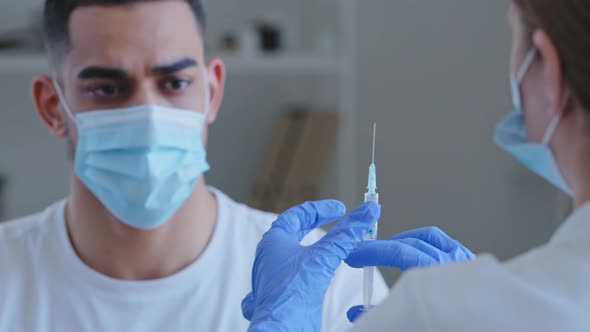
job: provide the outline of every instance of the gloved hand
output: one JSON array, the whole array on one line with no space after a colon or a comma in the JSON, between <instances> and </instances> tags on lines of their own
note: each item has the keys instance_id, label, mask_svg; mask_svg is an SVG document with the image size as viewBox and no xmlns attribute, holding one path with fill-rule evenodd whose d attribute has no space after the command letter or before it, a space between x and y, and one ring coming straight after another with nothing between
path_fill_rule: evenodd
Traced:
<instances>
[{"instance_id":1,"label":"gloved hand","mask_svg":"<svg viewBox=\"0 0 590 332\"><path fill-rule=\"evenodd\" d=\"M311 246L300 246L301 241L311 230L341 218L345 213L345 206L337 201L320 201L307 203L293 208L282 214L263 237L258 246L252 273L252 291L242 302L242 311L245 318L251 321L249 331L319 331L321 327L322 306L325 293L336 270L341 263L358 244L371 226L378 220L380 213L380 206L374 203L365 204L344 218L323 238Z\"/></svg>"},{"instance_id":2,"label":"gloved hand","mask_svg":"<svg viewBox=\"0 0 590 332\"><path fill-rule=\"evenodd\" d=\"M398 268L403 271L413 268L425 268L433 265L472 260L476 257L472 252L434 226L407 231L385 241L365 241L359 244L355 250L346 258L346 263L352 267L357 268L368 266L384 266ZM363 314L363 306L357 306L350 309L347 315L352 323Z\"/></svg>"}]
</instances>

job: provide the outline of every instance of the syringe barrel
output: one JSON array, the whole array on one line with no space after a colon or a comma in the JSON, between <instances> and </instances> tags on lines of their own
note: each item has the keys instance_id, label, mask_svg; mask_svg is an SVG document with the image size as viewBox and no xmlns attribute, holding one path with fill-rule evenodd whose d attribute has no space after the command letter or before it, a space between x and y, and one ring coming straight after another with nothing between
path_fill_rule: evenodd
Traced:
<instances>
[{"instance_id":1,"label":"syringe barrel","mask_svg":"<svg viewBox=\"0 0 590 332\"><path fill-rule=\"evenodd\" d=\"M367 310L372 307L373 293L373 288L375 269L374 267L364 267L363 288L363 299L365 310ZM375 223L373 227L370 228L368 232L364 237L364 241L376 240L378 231L378 223ZM369 190L365 195L365 202L372 202L379 203L379 194L373 190Z\"/></svg>"},{"instance_id":2,"label":"syringe barrel","mask_svg":"<svg viewBox=\"0 0 590 332\"><path fill-rule=\"evenodd\" d=\"M368 191L366 194L365 192L364 203L371 202L379 203L379 195L377 192L373 191Z\"/></svg>"},{"instance_id":3,"label":"syringe barrel","mask_svg":"<svg viewBox=\"0 0 590 332\"><path fill-rule=\"evenodd\" d=\"M376 224L370 229L369 230L367 234L365 235L364 240L375 240L377 239L378 227L378 223L374 223ZM373 202L378 203L379 201L379 195L377 192L373 191L370 190L369 192L365 193L365 203L368 202Z\"/></svg>"}]
</instances>

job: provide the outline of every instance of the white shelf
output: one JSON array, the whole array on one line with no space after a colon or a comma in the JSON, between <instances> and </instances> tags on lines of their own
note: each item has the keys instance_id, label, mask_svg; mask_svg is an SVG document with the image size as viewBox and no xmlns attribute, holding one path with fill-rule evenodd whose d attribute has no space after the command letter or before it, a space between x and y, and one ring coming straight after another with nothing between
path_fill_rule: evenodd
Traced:
<instances>
[{"instance_id":1,"label":"white shelf","mask_svg":"<svg viewBox=\"0 0 590 332\"><path fill-rule=\"evenodd\" d=\"M49 70L48 60L45 55L39 54L26 54L0 53L0 75L8 73L32 73L45 72Z\"/></svg>"},{"instance_id":2,"label":"white shelf","mask_svg":"<svg viewBox=\"0 0 590 332\"><path fill-rule=\"evenodd\" d=\"M225 63L230 74L241 74L288 75L338 75L341 71L341 59L325 56L297 55L278 55L274 56L266 55L258 57L246 58L247 57L221 55L220 57ZM39 54L22 54L0 53L0 74L7 73L29 73L44 72L49 70L48 62L45 55Z\"/></svg>"},{"instance_id":3,"label":"white shelf","mask_svg":"<svg viewBox=\"0 0 590 332\"><path fill-rule=\"evenodd\" d=\"M224 61L230 74L259 74L257 73L272 75L272 74L281 75L338 75L341 71L341 66L342 62L337 58L326 56L302 55L264 55L252 58L230 55L220 55L219 57Z\"/></svg>"}]
</instances>

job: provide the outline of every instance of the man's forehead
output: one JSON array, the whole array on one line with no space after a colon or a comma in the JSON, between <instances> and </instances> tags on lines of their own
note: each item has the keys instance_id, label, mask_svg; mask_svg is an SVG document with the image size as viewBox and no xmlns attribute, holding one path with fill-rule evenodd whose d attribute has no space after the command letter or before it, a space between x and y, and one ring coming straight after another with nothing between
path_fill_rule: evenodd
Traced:
<instances>
[{"instance_id":1,"label":"man's forehead","mask_svg":"<svg viewBox=\"0 0 590 332\"><path fill-rule=\"evenodd\" d=\"M79 67L91 65L102 65L130 69L134 66L153 66L169 63L178 59L188 57L200 60L203 52L203 43L197 22L188 5L183 1L147 1L123 6L96 6L82 7L74 11L70 20L71 56Z\"/></svg>"},{"instance_id":2,"label":"man's forehead","mask_svg":"<svg viewBox=\"0 0 590 332\"><path fill-rule=\"evenodd\" d=\"M107 36L112 37L120 36L124 37L131 34L139 36L148 36L155 38L162 36L168 37L172 35L200 37L198 22L189 5L184 1L141 1L131 5L85 6L79 7L73 12L69 21L69 31L71 35L81 34L99 37Z\"/></svg>"}]
</instances>

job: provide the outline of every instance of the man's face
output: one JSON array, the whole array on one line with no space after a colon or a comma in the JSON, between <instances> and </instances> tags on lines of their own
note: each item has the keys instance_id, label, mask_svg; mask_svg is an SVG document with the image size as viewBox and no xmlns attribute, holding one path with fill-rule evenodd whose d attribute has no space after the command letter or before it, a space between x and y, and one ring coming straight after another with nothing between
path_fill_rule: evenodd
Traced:
<instances>
[{"instance_id":1,"label":"man's face","mask_svg":"<svg viewBox=\"0 0 590 332\"><path fill-rule=\"evenodd\" d=\"M195 111L204 112L206 90L204 77L207 69L204 59L203 40L198 24L188 4L183 1L148 1L126 6L102 6L80 7L73 12L69 22L71 49L63 59L63 66L58 74L59 83L64 91L66 101L73 113L121 108L146 104L152 104ZM76 128L70 118L67 128Z\"/></svg>"}]
</instances>

